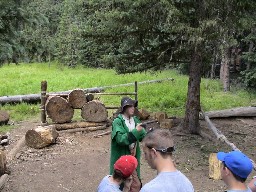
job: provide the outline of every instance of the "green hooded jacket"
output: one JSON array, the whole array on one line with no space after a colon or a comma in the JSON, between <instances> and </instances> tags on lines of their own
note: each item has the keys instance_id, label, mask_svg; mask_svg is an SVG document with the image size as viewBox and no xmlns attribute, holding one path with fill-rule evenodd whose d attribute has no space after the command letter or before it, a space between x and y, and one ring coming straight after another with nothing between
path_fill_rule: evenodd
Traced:
<instances>
[{"instance_id":1,"label":"green hooded jacket","mask_svg":"<svg viewBox=\"0 0 256 192\"><path fill-rule=\"evenodd\" d=\"M111 144L110 168L110 173L112 176L114 168L114 163L123 155L128 155L132 154L130 152L129 145L135 142L136 142L136 156L135 156L138 161L138 162L137 172L140 179L140 159L141 153L139 143L143 139L146 134L145 128L139 132L136 128L129 132L129 130L125 123L125 121L120 113L117 118L113 121L112 125ZM133 117L135 122L135 128L140 121L137 117Z\"/></svg>"}]
</instances>

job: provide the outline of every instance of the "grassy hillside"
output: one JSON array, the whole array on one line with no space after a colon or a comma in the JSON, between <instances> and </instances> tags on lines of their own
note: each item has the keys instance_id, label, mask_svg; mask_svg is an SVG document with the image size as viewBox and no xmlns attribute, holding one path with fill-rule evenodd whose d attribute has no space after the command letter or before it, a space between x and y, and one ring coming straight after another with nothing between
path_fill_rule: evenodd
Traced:
<instances>
[{"instance_id":1,"label":"grassy hillside","mask_svg":"<svg viewBox=\"0 0 256 192\"><path fill-rule=\"evenodd\" d=\"M187 93L187 85L188 77L183 75L179 75L176 71L170 70L154 73L153 72L129 74L125 75L117 75L114 70L99 69L95 69L79 67L72 69L52 63L50 65L46 63L41 64L37 63L32 64L6 65L0 68L0 96L36 93L40 93L40 83L43 79L48 81L48 92L68 90L76 88L85 88L119 84L131 82L165 78L170 77L176 79L172 82L168 82L153 84L139 86L139 107L143 107L148 109L151 111L165 111L171 115L182 116L184 115L186 97ZM201 101L205 111L211 110L228 108L240 106L247 106L256 101L256 95L243 90L238 90L228 93L223 93L219 82L215 80L202 79L201 90ZM39 114L39 105L20 104L15 106L7 105L1 107L1 109L9 110L12 120L17 121L35 117ZM101 99L106 105L110 106L119 105L121 96L101 96ZM118 92L133 91L134 87L124 87L120 88L110 89L106 92Z\"/></svg>"}]
</instances>

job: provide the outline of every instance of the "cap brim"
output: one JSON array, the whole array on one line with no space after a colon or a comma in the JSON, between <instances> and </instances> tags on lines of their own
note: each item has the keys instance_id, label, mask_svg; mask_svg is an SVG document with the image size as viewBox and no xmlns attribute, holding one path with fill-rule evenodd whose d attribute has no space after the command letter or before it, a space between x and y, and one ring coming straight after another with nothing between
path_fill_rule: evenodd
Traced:
<instances>
[{"instance_id":1,"label":"cap brim","mask_svg":"<svg viewBox=\"0 0 256 192\"><path fill-rule=\"evenodd\" d=\"M227 154L224 152L218 152L217 155L217 159L221 161L225 161L224 160Z\"/></svg>"}]
</instances>

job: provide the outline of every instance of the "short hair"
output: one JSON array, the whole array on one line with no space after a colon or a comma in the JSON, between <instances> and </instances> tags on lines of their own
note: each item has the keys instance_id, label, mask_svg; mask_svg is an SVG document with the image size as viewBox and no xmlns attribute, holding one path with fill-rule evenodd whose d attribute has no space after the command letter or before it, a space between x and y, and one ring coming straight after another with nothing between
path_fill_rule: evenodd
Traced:
<instances>
[{"instance_id":1,"label":"short hair","mask_svg":"<svg viewBox=\"0 0 256 192\"><path fill-rule=\"evenodd\" d=\"M120 170L114 169L112 176L113 176L113 179L118 180L125 180L126 179Z\"/></svg>"},{"instance_id":2,"label":"short hair","mask_svg":"<svg viewBox=\"0 0 256 192\"><path fill-rule=\"evenodd\" d=\"M150 131L149 131L146 135L143 140L143 144L144 143L146 147L150 148L161 149L166 149L170 147L174 147L174 143L172 135L170 131L165 129L154 129ZM172 154L173 153L166 153L166 154L162 153L160 153L164 156L167 154Z\"/></svg>"},{"instance_id":3,"label":"short hair","mask_svg":"<svg viewBox=\"0 0 256 192\"><path fill-rule=\"evenodd\" d=\"M233 173L227 166L223 160L223 163L224 167L225 167L230 170L230 171L236 180L242 183L246 183L245 182L247 178L243 178Z\"/></svg>"}]
</instances>

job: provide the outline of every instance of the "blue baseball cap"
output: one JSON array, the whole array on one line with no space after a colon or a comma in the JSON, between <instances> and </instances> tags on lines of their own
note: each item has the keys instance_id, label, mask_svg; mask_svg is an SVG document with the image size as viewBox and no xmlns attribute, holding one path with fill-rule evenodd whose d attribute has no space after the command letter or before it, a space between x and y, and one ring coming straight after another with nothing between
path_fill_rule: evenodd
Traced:
<instances>
[{"instance_id":1,"label":"blue baseball cap","mask_svg":"<svg viewBox=\"0 0 256 192\"><path fill-rule=\"evenodd\" d=\"M238 176L245 179L248 177L251 172L253 168L252 162L251 161L246 155L239 151L232 151L228 153L223 152L219 152L217 153L217 157L220 161L224 162L228 169L232 171L232 173L233 173Z\"/></svg>"}]
</instances>

